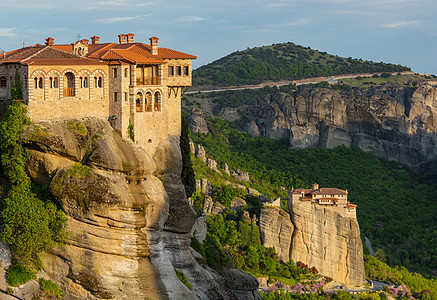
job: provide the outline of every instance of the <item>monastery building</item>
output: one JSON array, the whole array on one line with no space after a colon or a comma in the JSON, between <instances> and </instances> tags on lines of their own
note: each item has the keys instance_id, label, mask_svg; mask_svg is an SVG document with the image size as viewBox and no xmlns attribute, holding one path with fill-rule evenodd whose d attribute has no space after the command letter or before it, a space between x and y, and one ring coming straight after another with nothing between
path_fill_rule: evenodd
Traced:
<instances>
[{"instance_id":1,"label":"monastery building","mask_svg":"<svg viewBox=\"0 0 437 300\"><path fill-rule=\"evenodd\" d=\"M124 137L135 136L136 143L149 146L153 150L162 138L180 136L181 124L181 98L191 85L191 61L197 57L195 56L166 48L158 47L158 37L151 37L148 44L134 41L134 33L119 34L117 43L101 43L98 36L91 37L91 42L86 38L71 44L55 44L53 38L47 38L44 45L39 44L3 53L0 57L0 103L4 109L11 98L10 91L15 79L15 71L19 73L23 89L23 97L27 105L30 118L34 120L66 119L86 117L96 117L109 121L114 129Z\"/></svg>"},{"instance_id":2,"label":"monastery building","mask_svg":"<svg viewBox=\"0 0 437 300\"><path fill-rule=\"evenodd\" d=\"M347 199L348 191L335 188L319 188L319 185L315 183L312 185L312 189L293 189L288 192L288 199L289 205L319 205L325 207L329 209L336 210L344 216L352 218L356 218L356 209L357 205L351 204Z\"/></svg>"}]
</instances>

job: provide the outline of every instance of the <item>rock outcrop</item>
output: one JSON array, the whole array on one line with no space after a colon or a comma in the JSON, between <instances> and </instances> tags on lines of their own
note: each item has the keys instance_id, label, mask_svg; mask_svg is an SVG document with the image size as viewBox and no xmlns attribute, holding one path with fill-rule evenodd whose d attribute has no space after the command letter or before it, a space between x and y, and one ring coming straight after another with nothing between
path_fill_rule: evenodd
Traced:
<instances>
[{"instance_id":1,"label":"rock outcrop","mask_svg":"<svg viewBox=\"0 0 437 300\"><path fill-rule=\"evenodd\" d=\"M410 166L414 166L437 156L437 90L429 85L424 85L417 88L411 87L371 87L364 89L338 90L340 89L308 88L300 89L292 94L282 93L269 94L255 99L235 109L244 118L237 120L238 127L254 136L264 136L274 139L289 137L291 146L298 149L307 147L332 148L343 144L348 147L359 146L363 151L371 152L388 159L400 161ZM222 108L219 118L227 119L226 108Z\"/></svg>"},{"instance_id":2,"label":"rock outcrop","mask_svg":"<svg viewBox=\"0 0 437 300\"><path fill-rule=\"evenodd\" d=\"M44 265L43 276L57 283L65 292L68 299L235 299L235 294L226 286L224 278L206 266L199 255L190 248L190 233L197 216L188 203L180 177L182 164L178 141L169 139L159 145L153 156L147 153L129 140L124 140L104 121L90 118L80 120L37 122L28 134L30 154L29 172L35 181L43 183L50 182L50 190L66 213L69 235L67 244L43 256ZM176 276L175 269L182 271L193 286L191 291Z\"/></svg>"},{"instance_id":3,"label":"rock outcrop","mask_svg":"<svg viewBox=\"0 0 437 300\"><path fill-rule=\"evenodd\" d=\"M293 236L290 251L290 258L296 262L300 261L311 267L315 266L320 273L332 277L335 281L340 282L350 287L360 286L365 283L365 274L363 256L363 249L360 235L360 231L357 219L353 218L344 217L338 212L318 205L314 205L307 201L299 201L288 205L294 226Z\"/></svg>"},{"instance_id":4,"label":"rock outcrop","mask_svg":"<svg viewBox=\"0 0 437 300\"><path fill-rule=\"evenodd\" d=\"M280 208L271 206L262 206L259 223L263 245L267 247L274 247L280 260L287 262L291 259L295 262L301 261L311 267L315 266L319 273L332 278L336 281L351 287L365 285L365 276L363 256L363 251L357 219L345 217L336 211L306 202L300 202L294 205L290 205L290 214Z\"/></svg>"},{"instance_id":5,"label":"rock outcrop","mask_svg":"<svg viewBox=\"0 0 437 300\"><path fill-rule=\"evenodd\" d=\"M285 211L277 207L269 206L263 206L261 210L259 224L262 242L264 246L275 248L278 257L281 261L288 262L290 259L290 250L294 227L290 219L290 215Z\"/></svg>"},{"instance_id":6,"label":"rock outcrop","mask_svg":"<svg viewBox=\"0 0 437 300\"><path fill-rule=\"evenodd\" d=\"M207 124L203 116L203 115L202 111L197 109L193 109L189 117L188 116L189 127L192 132L197 133L208 134L209 132Z\"/></svg>"}]
</instances>

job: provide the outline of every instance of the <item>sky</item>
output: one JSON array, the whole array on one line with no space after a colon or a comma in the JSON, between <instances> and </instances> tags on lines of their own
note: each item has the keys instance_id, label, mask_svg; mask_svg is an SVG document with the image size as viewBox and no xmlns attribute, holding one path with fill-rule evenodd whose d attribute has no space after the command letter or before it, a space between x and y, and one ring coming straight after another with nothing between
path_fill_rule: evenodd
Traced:
<instances>
[{"instance_id":1,"label":"sky","mask_svg":"<svg viewBox=\"0 0 437 300\"><path fill-rule=\"evenodd\" d=\"M194 69L238 50L278 43L289 42L344 57L360 58L377 62L381 61L409 66L415 72L437 74L437 0L216 0L62 0L1 0L0 48L6 51L22 47L24 41L26 45L43 44L48 36L55 38L55 45L75 42L79 37L89 39L94 35L101 36L100 42L118 42L118 33L135 33L135 41L149 43L149 38L153 36L160 38L159 45L195 55L199 58L193 63Z\"/></svg>"}]
</instances>

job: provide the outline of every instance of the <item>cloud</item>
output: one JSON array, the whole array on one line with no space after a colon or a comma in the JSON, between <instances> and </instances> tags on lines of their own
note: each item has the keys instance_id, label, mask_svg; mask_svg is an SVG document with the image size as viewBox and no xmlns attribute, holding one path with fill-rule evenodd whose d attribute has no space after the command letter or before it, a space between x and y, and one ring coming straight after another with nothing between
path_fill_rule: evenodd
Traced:
<instances>
[{"instance_id":1,"label":"cloud","mask_svg":"<svg viewBox=\"0 0 437 300\"><path fill-rule=\"evenodd\" d=\"M0 37L12 37L16 35L14 32L14 28L0 28Z\"/></svg>"},{"instance_id":2,"label":"cloud","mask_svg":"<svg viewBox=\"0 0 437 300\"><path fill-rule=\"evenodd\" d=\"M99 19L98 18L97 22L104 23L112 23L130 21L135 20L148 15L138 15L136 16L119 17L115 17Z\"/></svg>"},{"instance_id":3,"label":"cloud","mask_svg":"<svg viewBox=\"0 0 437 300\"><path fill-rule=\"evenodd\" d=\"M183 17L181 20L181 21L188 22L193 22L200 21L204 20L204 18L193 16L185 16L187 17Z\"/></svg>"},{"instance_id":4,"label":"cloud","mask_svg":"<svg viewBox=\"0 0 437 300\"><path fill-rule=\"evenodd\" d=\"M146 6L153 5L153 3L151 2L140 2L128 0L107 0L98 2L100 4L98 5L111 6L118 6L116 7L125 6Z\"/></svg>"},{"instance_id":5,"label":"cloud","mask_svg":"<svg viewBox=\"0 0 437 300\"><path fill-rule=\"evenodd\" d=\"M384 24L379 27L388 28L394 28L394 29L398 28L402 28L406 27L415 26L419 24L421 22L417 20L413 20L411 21L402 21L389 24Z\"/></svg>"}]
</instances>

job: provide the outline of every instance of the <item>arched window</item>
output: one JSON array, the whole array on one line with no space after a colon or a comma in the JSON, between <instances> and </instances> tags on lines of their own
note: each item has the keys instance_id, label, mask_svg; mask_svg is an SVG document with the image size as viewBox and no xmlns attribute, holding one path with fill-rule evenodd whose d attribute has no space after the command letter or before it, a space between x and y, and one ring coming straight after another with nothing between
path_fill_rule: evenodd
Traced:
<instances>
[{"instance_id":1,"label":"arched window","mask_svg":"<svg viewBox=\"0 0 437 300\"><path fill-rule=\"evenodd\" d=\"M58 78L56 77L51 77L49 78L50 86L51 89L58 88Z\"/></svg>"},{"instance_id":2,"label":"arched window","mask_svg":"<svg viewBox=\"0 0 437 300\"><path fill-rule=\"evenodd\" d=\"M82 88L88 88L88 77L83 77L82 82L81 80L81 84Z\"/></svg>"},{"instance_id":3,"label":"arched window","mask_svg":"<svg viewBox=\"0 0 437 300\"><path fill-rule=\"evenodd\" d=\"M42 89L43 87L43 81L42 77L35 77L34 80L34 88L37 89Z\"/></svg>"},{"instance_id":4,"label":"arched window","mask_svg":"<svg viewBox=\"0 0 437 300\"><path fill-rule=\"evenodd\" d=\"M74 81L75 81L74 76L74 74L70 72L67 72L64 76L64 96L70 97L74 96L75 92Z\"/></svg>"},{"instance_id":5,"label":"arched window","mask_svg":"<svg viewBox=\"0 0 437 300\"><path fill-rule=\"evenodd\" d=\"M101 76L99 77L94 77L95 87L96 88L102 88L103 86L103 81Z\"/></svg>"},{"instance_id":6,"label":"arched window","mask_svg":"<svg viewBox=\"0 0 437 300\"><path fill-rule=\"evenodd\" d=\"M158 92L155 93L154 107L154 111L161 111L161 94Z\"/></svg>"},{"instance_id":7,"label":"arched window","mask_svg":"<svg viewBox=\"0 0 437 300\"><path fill-rule=\"evenodd\" d=\"M143 110L142 104L143 100L143 96L141 92L138 92L136 95L136 112L142 112Z\"/></svg>"},{"instance_id":8,"label":"arched window","mask_svg":"<svg viewBox=\"0 0 437 300\"><path fill-rule=\"evenodd\" d=\"M7 86L7 80L5 76L1 76L3 77L0 77L0 88L6 88Z\"/></svg>"},{"instance_id":9,"label":"arched window","mask_svg":"<svg viewBox=\"0 0 437 300\"><path fill-rule=\"evenodd\" d=\"M151 112L152 110L152 103L153 99L151 98L153 98L151 93L149 92L146 93L145 102L145 111L147 112Z\"/></svg>"}]
</instances>

